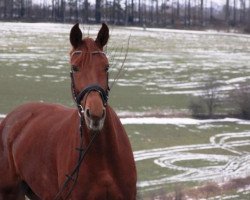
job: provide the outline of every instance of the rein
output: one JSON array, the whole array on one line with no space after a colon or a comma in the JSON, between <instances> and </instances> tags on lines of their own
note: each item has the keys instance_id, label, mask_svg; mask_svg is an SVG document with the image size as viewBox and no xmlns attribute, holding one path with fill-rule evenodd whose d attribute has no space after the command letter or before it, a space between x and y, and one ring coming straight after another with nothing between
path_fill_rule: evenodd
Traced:
<instances>
[{"instance_id":1,"label":"rein","mask_svg":"<svg viewBox=\"0 0 250 200\"><path fill-rule=\"evenodd\" d=\"M83 147L83 143L84 139L83 137L84 131L83 133L84 121L84 109L81 104L82 99L92 91L97 91L100 95L103 102L103 104L106 108L108 99L109 88L108 86L106 91L103 88L97 84L93 84L88 86L83 89L78 93L77 93L75 85L74 77L72 69L71 68L70 74L71 82L71 86L72 96L76 103L77 108L80 119L80 124L79 128L80 136L80 145L76 149L79 153L78 160L75 166L72 171L69 175L66 175L66 179L56 195L54 199L54 200L58 200L62 199L63 192L67 189L68 186L71 181L73 182L67 193L66 192L65 200L69 199L70 196L77 182L80 168L81 165L90 148L94 142L99 132L99 131L94 132L94 135L92 136L90 141L86 148ZM94 51L89 53L93 54L97 54L100 53L104 54L104 52L100 51ZM72 56L77 53L82 53L82 51L76 51L74 52L73 52L71 56ZM108 75L107 77L107 82L108 80ZM107 84L108 85L108 81Z\"/></svg>"},{"instance_id":2,"label":"rein","mask_svg":"<svg viewBox=\"0 0 250 200\"><path fill-rule=\"evenodd\" d=\"M90 148L94 142L99 132L96 131L92 137L89 143L85 149L83 147L83 122L84 118L82 116L80 119L81 121L79 129L80 129L80 137L81 135L80 143L80 147L77 147L76 150L79 151L79 155L77 164L75 166L70 174L70 175L65 174L66 178L66 179L61 187L59 191L55 197L54 200L60 200L62 197L63 192L66 190L70 181L74 181L73 182L65 197L65 200L69 199L70 196L77 182L79 173L80 167L82 163Z\"/></svg>"}]
</instances>

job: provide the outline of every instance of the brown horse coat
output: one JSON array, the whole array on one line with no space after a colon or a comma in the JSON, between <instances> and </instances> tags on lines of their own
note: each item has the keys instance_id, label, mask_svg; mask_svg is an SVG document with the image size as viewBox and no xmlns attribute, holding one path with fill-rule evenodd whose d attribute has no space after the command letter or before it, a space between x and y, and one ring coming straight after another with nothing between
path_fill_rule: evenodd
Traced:
<instances>
[{"instance_id":1,"label":"brown horse coat","mask_svg":"<svg viewBox=\"0 0 250 200\"><path fill-rule=\"evenodd\" d=\"M77 109L68 108L61 105L40 103L31 103L20 106L13 111L0 123L0 200L24 200L24 193L30 193L30 199L53 200L60 189L68 174L71 172L77 162L79 152L75 149L79 146L80 141L79 130L79 117ZM109 105L105 106L106 117L103 126L81 165L78 180L71 194L70 199L75 200L136 200L136 168L130 143L125 131L118 117ZM84 128L83 133L85 146L88 144L93 133L84 122ZM90 96L89 100L84 99L86 103L92 102ZM25 192L21 191L24 187Z\"/></svg>"},{"instance_id":2,"label":"brown horse coat","mask_svg":"<svg viewBox=\"0 0 250 200\"><path fill-rule=\"evenodd\" d=\"M0 188L4 191L17 191L21 181L24 181L30 186L34 193L42 199L53 199L58 191L60 185L65 181L65 175L71 171L75 164L78 154L75 149L79 144L79 117L76 110L53 104L32 103L21 106L8 115L1 124L0 130L2 140L0 144L1 155L0 166ZM123 200L135 199L135 190L136 174L131 174L131 169L135 168L130 145L124 129L114 111L108 105L107 112L103 130L100 133L83 163L80 170L79 180L72 194L72 199L125 199ZM88 144L90 134L89 130L85 127L84 130L85 140ZM1 198L5 200L9 198Z\"/></svg>"}]
</instances>

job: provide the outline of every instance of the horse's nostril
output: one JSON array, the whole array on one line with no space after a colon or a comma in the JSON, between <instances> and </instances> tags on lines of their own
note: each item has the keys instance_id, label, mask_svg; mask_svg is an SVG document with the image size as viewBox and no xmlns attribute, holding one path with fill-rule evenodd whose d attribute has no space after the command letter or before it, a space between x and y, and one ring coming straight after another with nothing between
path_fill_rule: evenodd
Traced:
<instances>
[{"instance_id":1,"label":"horse's nostril","mask_svg":"<svg viewBox=\"0 0 250 200\"><path fill-rule=\"evenodd\" d=\"M89 108L88 110L87 108L86 113L88 118L90 118L91 117L90 112Z\"/></svg>"},{"instance_id":2,"label":"horse's nostril","mask_svg":"<svg viewBox=\"0 0 250 200\"><path fill-rule=\"evenodd\" d=\"M103 112L92 112L91 109L87 108L85 111L85 115L88 119L95 120L99 120L103 119L106 115L106 112L104 108L102 111Z\"/></svg>"},{"instance_id":3,"label":"horse's nostril","mask_svg":"<svg viewBox=\"0 0 250 200\"><path fill-rule=\"evenodd\" d=\"M102 119L103 118L104 118L106 113L105 109L103 109Z\"/></svg>"}]
</instances>

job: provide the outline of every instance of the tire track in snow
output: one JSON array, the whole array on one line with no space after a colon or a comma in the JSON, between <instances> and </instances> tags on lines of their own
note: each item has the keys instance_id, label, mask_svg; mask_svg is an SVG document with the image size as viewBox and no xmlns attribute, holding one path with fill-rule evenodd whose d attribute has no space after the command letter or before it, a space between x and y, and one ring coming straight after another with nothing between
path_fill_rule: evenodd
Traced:
<instances>
[{"instance_id":1,"label":"tire track in snow","mask_svg":"<svg viewBox=\"0 0 250 200\"><path fill-rule=\"evenodd\" d=\"M249 152L246 152L237 150L237 147L246 146L250 145L250 132L242 132L238 133L237 132L233 133L229 133L219 134L215 135L210 138L210 143L206 144L190 145L177 146L171 147L147 150L138 151L134 152L135 159L137 162L145 160L153 159L155 164L160 167L171 169L179 171L179 175L167 176L163 176L158 179L138 182L138 187L142 188L147 187L158 186L169 183L173 183L193 181L207 181L211 180L216 181L226 181L232 178L246 177L250 175L250 157ZM211 163L212 165L197 168L193 167L186 167L175 164L180 161L191 161L193 160L202 160ZM208 150L210 149L222 149L230 152L230 155L202 154L204 153L193 153L190 151L199 150Z\"/></svg>"}]
</instances>

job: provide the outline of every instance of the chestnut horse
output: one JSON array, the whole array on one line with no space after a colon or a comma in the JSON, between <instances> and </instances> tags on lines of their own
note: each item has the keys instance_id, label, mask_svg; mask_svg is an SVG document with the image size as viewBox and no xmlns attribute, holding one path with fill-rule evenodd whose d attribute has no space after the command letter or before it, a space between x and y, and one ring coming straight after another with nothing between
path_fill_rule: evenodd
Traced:
<instances>
[{"instance_id":1,"label":"chestnut horse","mask_svg":"<svg viewBox=\"0 0 250 200\"><path fill-rule=\"evenodd\" d=\"M57 104L35 103L28 103L17 108L8 115L0 125L0 200L24 200L26 194L30 199L39 200L67 199L76 200L136 200L136 168L130 143L125 131L119 119L107 102L108 98L108 60L103 52L103 48L109 40L109 30L106 24L102 25L95 40L88 38L82 39L82 33L77 23L70 31L70 40L72 47L70 54L72 89L72 93L77 105L77 109L69 108Z\"/></svg>"}]
</instances>

